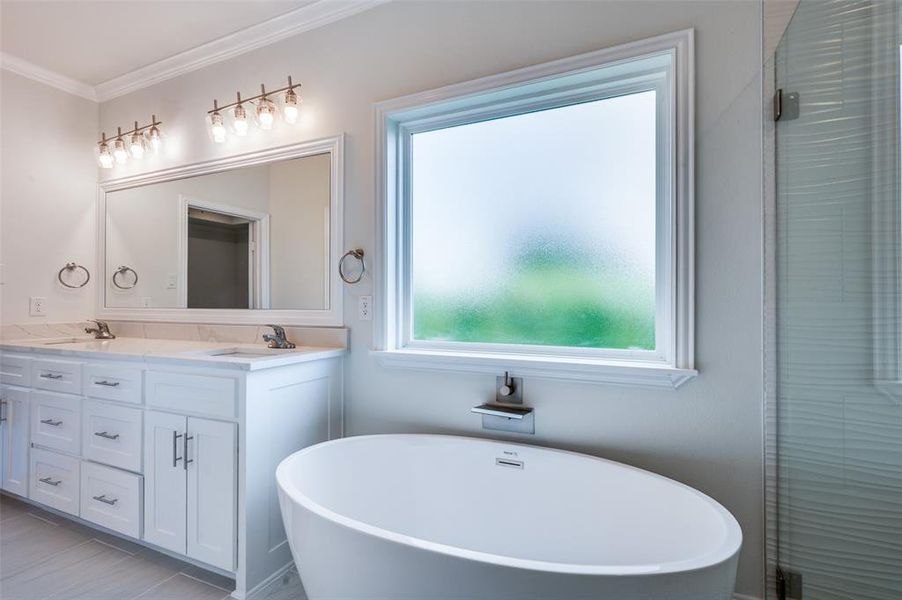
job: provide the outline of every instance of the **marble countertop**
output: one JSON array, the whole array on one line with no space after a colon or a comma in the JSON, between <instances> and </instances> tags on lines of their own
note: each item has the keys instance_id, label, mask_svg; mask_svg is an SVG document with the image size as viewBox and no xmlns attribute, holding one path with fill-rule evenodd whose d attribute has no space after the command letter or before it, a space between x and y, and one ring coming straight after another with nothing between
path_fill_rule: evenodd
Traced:
<instances>
[{"instance_id":1,"label":"marble countertop","mask_svg":"<svg viewBox=\"0 0 902 600\"><path fill-rule=\"evenodd\" d=\"M311 346L299 346L295 349L273 350L260 343L212 342L184 340L118 337L112 340L96 340L92 337L78 337L10 340L0 341L0 349L6 352L27 353L38 353L63 357L94 359L125 359L203 367L217 367L253 371L346 355L346 348Z\"/></svg>"}]
</instances>

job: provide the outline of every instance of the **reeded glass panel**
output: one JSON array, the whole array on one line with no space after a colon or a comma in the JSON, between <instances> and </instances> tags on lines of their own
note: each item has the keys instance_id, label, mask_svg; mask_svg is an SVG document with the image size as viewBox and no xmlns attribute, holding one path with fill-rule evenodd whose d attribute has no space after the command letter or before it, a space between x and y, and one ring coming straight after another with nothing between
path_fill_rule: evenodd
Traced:
<instances>
[{"instance_id":1,"label":"reeded glass panel","mask_svg":"<svg viewBox=\"0 0 902 600\"><path fill-rule=\"evenodd\" d=\"M655 286L656 102L654 90L416 134L412 135L412 338L422 340L650 350L655 348Z\"/></svg>"}]
</instances>

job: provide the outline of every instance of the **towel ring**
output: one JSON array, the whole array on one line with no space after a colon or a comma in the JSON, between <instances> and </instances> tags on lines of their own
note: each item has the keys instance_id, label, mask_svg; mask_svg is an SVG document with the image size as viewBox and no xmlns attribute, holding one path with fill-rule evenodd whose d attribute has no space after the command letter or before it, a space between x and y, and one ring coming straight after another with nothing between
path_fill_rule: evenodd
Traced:
<instances>
[{"instance_id":1,"label":"towel ring","mask_svg":"<svg viewBox=\"0 0 902 600\"><path fill-rule=\"evenodd\" d=\"M74 262L68 262L64 267L59 270L58 275L58 279L61 284L67 288L76 289L84 287L90 280L91 276L87 268ZM70 272L77 269L81 269L85 275L85 280L81 283L76 285L72 285L64 281L62 276L64 272Z\"/></svg>"},{"instance_id":2,"label":"towel ring","mask_svg":"<svg viewBox=\"0 0 902 600\"><path fill-rule=\"evenodd\" d=\"M138 276L137 272L133 269L127 266L121 266L117 268L112 277L112 282L117 288L125 290L134 288L138 281ZM134 274L134 280L131 285L124 286L119 283L117 279L120 275L124 275L130 271Z\"/></svg>"},{"instance_id":3,"label":"towel ring","mask_svg":"<svg viewBox=\"0 0 902 600\"><path fill-rule=\"evenodd\" d=\"M364 250L359 248L347 251L338 262L338 269L340 277L345 283L354 284L360 282L366 271L366 264L364 260ZM359 273L356 278L350 278L344 271L344 265L345 261L349 256L359 260L361 268Z\"/></svg>"}]
</instances>

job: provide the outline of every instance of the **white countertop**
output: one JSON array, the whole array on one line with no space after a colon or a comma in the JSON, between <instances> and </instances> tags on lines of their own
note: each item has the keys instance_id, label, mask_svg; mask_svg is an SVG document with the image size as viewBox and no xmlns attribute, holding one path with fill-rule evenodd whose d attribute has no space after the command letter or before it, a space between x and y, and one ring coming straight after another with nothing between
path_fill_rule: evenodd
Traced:
<instances>
[{"instance_id":1,"label":"white countertop","mask_svg":"<svg viewBox=\"0 0 902 600\"><path fill-rule=\"evenodd\" d=\"M91 337L75 337L14 340L0 340L0 350L5 352L34 353L74 358L143 360L187 366L218 367L252 371L346 355L346 349L331 347L299 346L294 349L272 350L263 344L224 342L210 342L164 339L118 337L112 340L96 340ZM253 357L227 354L236 351L246 353L260 353L264 356Z\"/></svg>"}]
</instances>

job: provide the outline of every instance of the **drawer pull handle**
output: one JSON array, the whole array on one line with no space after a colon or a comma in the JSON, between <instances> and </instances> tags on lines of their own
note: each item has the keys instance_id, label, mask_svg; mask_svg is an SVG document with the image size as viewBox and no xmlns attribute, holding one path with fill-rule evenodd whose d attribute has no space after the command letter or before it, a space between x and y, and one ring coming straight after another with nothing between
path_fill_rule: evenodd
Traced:
<instances>
[{"instance_id":1,"label":"drawer pull handle","mask_svg":"<svg viewBox=\"0 0 902 600\"><path fill-rule=\"evenodd\" d=\"M107 498L104 494L99 496L93 496L92 498L97 501L110 505L114 505L118 502L118 498Z\"/></svg>"},{"instance_id":2,"label":"drawer pull handle","mask_svg":"<svg viewBox=\"0 0 902 600\"><path fill-rule=\"evenodd\" d=\"M177 456L177 451L178 439L182 437L182 435L173 430L172 448L173 452L173 456L172 467L176 468L179 460L182 460L183 457Z\"/></svg>"},{"instance_id":3,"label":"drawer pull handle","mask_svg":"<svg viewBox=\"0 0 902 600\"><path fill-rule=\"evenodd\" d=\"M186 433L184 439L184 448L183 452L184 460L183 465L185 470L188 471L188 464L194 462L194 460L188 458L188 442L194 439L194 437Z\"/></svg>"},{"instance_id":4,"label":"drawer pull handle","mask_svg":"<svg viewBox=\"0 0 902 600\"><path fill-rule=\"evenodd\" d=\"M120 436L120 434L111 434L105 431L101 431L103 432L95 432L94 435L103 438L111 440L117 440Z\"/></svg>"},{"instance_id":5,"label":"drawer pull handle","mask_svg":"<svg viewBox=\"0 0 902 600\"><path fill-rule=\"evenodd\" d=\"M103 381L97 381L96 384L97 385L109 387L118 387L120 384L120 382L112 382L105 380L101 380Z\"/></svg>"},{"instance_id":6,"label":"drawer pull handle","mask_svg":"<svg viewBox=\"0 0 902 600\"><path fill-rule=\"evenodd\" d=\"M63 375L61 374L44 373L39 376L42 378L53 380L59 380L63 378Z\"/></svg>"},{"instance_id":7,"label":"drawer pull handle","mask_svg":"<svg viewBox=\"0 0 902 600\"><path fill-rule=\"evenodd\" d=\"M40 482L56 487L60 485L62 481L63 480L53 480L50 476L43 478L38 479Z\"/></svg>"},{"instance_id":8,"label":"drawer pull handle","mask_svg":"<svg viewBox=\"0 0 902 600\"><path fill-rule=\"evenodd\" d=\"M41 423L55 427L59 427L64 423L60 420L55 421L52 419L45 419L40 421L42 422Z\"/></svg>"}]
</instances>

